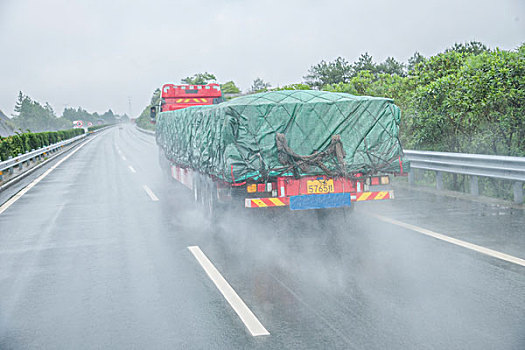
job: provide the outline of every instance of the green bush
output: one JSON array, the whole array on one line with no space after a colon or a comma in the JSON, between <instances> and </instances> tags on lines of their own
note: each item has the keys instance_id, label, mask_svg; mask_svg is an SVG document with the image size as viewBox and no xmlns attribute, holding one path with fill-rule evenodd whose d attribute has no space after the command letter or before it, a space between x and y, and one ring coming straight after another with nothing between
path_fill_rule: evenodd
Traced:
<instances>
[{"instance_id":1,"label":"green bush","mask_svg":"<svg viewBox=\"0 0 525 350\"><path fill-rule=\"evenodd\" d=\"M35 149L35 150L42 147L42 140L40 135L38 134L28 134L29 140L29 145L30 149Z\"/></svg>"},{"instance_id":2,"label":"green bush","mask_svg":"<svg viewBox=\"0 0 525 350\"><path fill-rule=\"evenodd\" d=\"M1 161L8 159L10 155L10 150L7 139L5 138L0 138L0 160L3 160Z\"/></svg>"},{"instance_id":3,"label":"green bush","mask_svg":"<svg viewBox=\"0 0 525 350\"><path fill-rule=\"evenodd\" d=\"M149 116L143 116L141 115L136 121L136 125L141 128L144 129L148 130L155 131L155 124L151 123Z\"/></svg>"},{"instance_id":4,"label":"green bush","mask_svg":"<svg viewBox=\"0 0 525 350\"><path fill-rule=\"evenodd\" d=\"M14 135L3 138L0 137L0 160L4 161L11 157L15 157L19 154L23 154L33 150L53 144L80 135L84 133L84 129L70 129L68 130L64 130L52 132L30 133L26 133Z\"/></svg>"},{"instance_id":5,"label":"green bush","mask_svg":"<svg viewBox=\"0 0 525 350\"><path fill-rule=\"evenodd\" d=\"M89 131L93 131L109 126L114 124L104 124L102 125L98 125L89 127L88 130Z\"/></svg>"}]
</instances>

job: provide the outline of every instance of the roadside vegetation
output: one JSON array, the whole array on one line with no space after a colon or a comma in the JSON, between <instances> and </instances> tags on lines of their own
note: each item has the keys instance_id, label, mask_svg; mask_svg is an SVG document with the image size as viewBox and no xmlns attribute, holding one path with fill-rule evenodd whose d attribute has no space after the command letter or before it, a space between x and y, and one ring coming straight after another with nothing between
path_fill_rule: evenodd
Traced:
<instances>
[{"instance_id":1,"label":"roadside vegetation","mask_svg":"<svg viewBox=\"0 0 525 350\"><path fill-rule=\"evenodd\" d=\"M84 133L84 129L69 129L67 130L36 133L22 133L6 137L0 137L0 160L4 161L8 159L28 152L34 150L80 135Z\"/></svg>"},{"instance_id":2,"label":"roadside vegetation","mask_svg":"<svg viewBox=\"0 0 525 350\"><path fill-rule=\"evenodd\" d=\"M457 44L437 55L427 58L416 52L406 65L389 58L377 65L368 54L363 54L355 64L348 64L342 59L327 63L323 62L311 68L305 79L310 86L322 86L323 90L361 95L391 97L402 110L401 139L405 148L423 150L517 156L525 156L525 44L513 51L490 49L477 41L464 44ZM512 200L511 182L480 178L480 192L486 195ZM452 190L468 191L470 177L452 174L444 174L445 187ZM434 184L435 173L428 172L419 177L420 184Z\"/></svg>"},{"instance_id":3,"label":"roadside vegetation","mask_svg":"<svg viewBox=\"0 0 525 350\"><path fill-rule=\"evenodd\" d=\"M342 59L313 66L305 78L309 86L320 87L324 90L359 95L379 96L392 98L402 111L401 139L405 149L515 156L525 156L525 44L513 51L490 49L477 41L464 44L457 44L437 55L427 58L416 52L405 65L390 58L377 65L368 54L362 55L356 63L349 64ZM480 178L480 190L482 194L512 200L511 183L499 180ZM468 191L470 177L452 174L444 174L445 187L451 190ZM419 177L420 184L434 184L435 173L428 172Z\"/></svg>"},{"instance_id":4,"label":"roadside vegetation","mask_svg":"<svg viewBox=\"0 0 525 350\"><path fill-rule=\"evenodd\" d=\"M111 109L102 114L88 112L81 107L75 108L64 108L62 116L58 117L49 103L42 104L19 91L15 107L13 117L9 118L2 113L0 118L2 129L2 135L0 135L0 158L2 161L6 160L10 157L15 157L21 154L65 140L84 133L84 128L79 128L73 129L73 121L81 120L84 127L88 127L89 123L93 125L87 129L91 131L121 121L125 121L129 120L126 114L122 116L113 113Z\"/></svg>"},{"instance_id":5,"label":"roadside vegetation","mask_svg":"<svg viewBox=\"0 0 525 350\"><path fill-rule=\"evenodd\" d=\"M103 124L101 125L97 125L86 128L89 130L87 131L95 131L102 128L107 127L111 125L114 125L112 124Z\"/></svg>"},{"instance_id":6,"label":"roadside vegetation","mask_svg":"<svg viewBox=\"0 0 525 350\"><path fill-rule=\"evenodd\" d=\"M65 107L62 114L59 118L49 103L42 104L20 91L17 98L12 118L3 118L4 123L9 126L11 133L22 133L52 131L68 129L73 128L73 121L81 120L86 128L90 122L92 125L113 124L120 121L129 121L128 115L118 115L113 113L111 109L102 114L88 112L81 107L75 108Z\"/></svg>"}]
</instances>

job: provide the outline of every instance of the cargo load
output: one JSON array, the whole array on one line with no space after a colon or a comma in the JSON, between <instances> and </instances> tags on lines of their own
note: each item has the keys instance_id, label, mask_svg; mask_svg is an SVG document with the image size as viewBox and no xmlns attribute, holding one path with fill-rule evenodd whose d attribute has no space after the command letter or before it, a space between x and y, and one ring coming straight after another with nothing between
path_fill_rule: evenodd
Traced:
<instances>
[{"instance_id":1,"label":"cargo load","mask_svg":"<svg viewBox=\"0 0 525 350\"><path fill-rule=\"evenodd\" d=\"M272 176L292 176L328 175L334 177L351 177L355 174L400 173L408 170L402 159L402 148L398 137L400 118L400 110L391 99L309 90L295 90L258 93L237 98L220 104L208 106L194 106L178 110L159 113L156 128L157 142L167 159L183 168L190 168L229 183L248 180L265 181Z\"/></svg>"}]
</instances>

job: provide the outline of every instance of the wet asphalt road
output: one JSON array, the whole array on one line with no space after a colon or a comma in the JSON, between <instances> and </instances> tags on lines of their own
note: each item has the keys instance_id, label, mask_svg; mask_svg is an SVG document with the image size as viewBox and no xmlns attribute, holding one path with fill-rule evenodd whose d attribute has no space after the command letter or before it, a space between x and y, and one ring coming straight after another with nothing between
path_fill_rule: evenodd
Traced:
<instances>
[{"instance_id":1,"label":"wet asphalt road","mask_svg":"<svg viewBox=\"0 0 525 350\"><path fill-rule=\"evenodd\" d=\"M219 226L210 226L193 203L189 191L172 182L159 168L154 138L127 126L100 133L0 215L0 349L417 349L525 349L525 267L506 262L381 221L368 214L378 214L525 259L525 216L523 210L509 209L398 188L395 201L359 203L350 217L335 219L332 225L320 225L313 213L243 212L226 213ZM186 247L198 245L271 334L253 338ZM0 203L37 176L38 172L0 196ZM147 185L159 200L153 202L142 186Z\"/></svg>"}]
</instances>

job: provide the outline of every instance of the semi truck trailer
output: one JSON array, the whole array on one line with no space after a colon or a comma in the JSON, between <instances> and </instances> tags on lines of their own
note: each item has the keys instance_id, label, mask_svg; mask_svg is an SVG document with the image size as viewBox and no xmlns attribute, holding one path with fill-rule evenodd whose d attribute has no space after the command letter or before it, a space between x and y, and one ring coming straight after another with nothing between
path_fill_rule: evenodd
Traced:
<instances>
[{"instance_id":1,"label":"semi truck trailer","mask_svg":"<svg viewBox=\"0 0 525 350\"><path fill-rule=\"evenodd\" d=\"M209 89L205 86L181 86L165 85L162 90L162 104L156 125L156 140L159 147L161 165L172 178L193 192L194 199L201 204L207 214L212 217L223 207L243 207L250 210L265 210L269 208L280 208L284 210L327 210L339 208L347 210L360 201L395 199L390 183L391 176L406 174L409 164L404 160L399 136L400 110L391 99L307 90L274 91L248 95L222 102L219 86ZM217 96L203 96L212 89ZM194 97L182 98L181 93ZM178 89L179 95L173 96Z\"/></svg>"}]
</instances>

